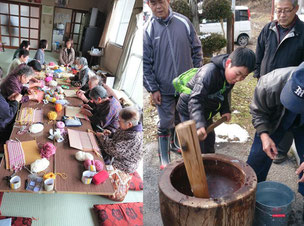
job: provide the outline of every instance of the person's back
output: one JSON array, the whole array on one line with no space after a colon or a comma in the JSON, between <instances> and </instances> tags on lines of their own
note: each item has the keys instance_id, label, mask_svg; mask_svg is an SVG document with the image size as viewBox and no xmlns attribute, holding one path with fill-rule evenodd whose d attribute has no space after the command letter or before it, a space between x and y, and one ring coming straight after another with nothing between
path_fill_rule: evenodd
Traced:
<instances>
[{"instance_id":1,"label":"person's back","mask_svg":"<svg viewBox=\"0 0 304 226\"><path fill-rule=\"evenodd\" d=\"M275 0L275 11L278 19L269 23L264 27L259 36L256 48L257 62L257 67L254 76L258 78L270 72L275 69L293 66L297 66L304 61L304 32L303 34L304 26L304 22L301 21L296 14L299 8L298 1L296 0ZM278 164L285 161L287 158L287 154L293 142L293 138L291 133L287 132L284 137L278 145L279 153L274 160L274 163Z\"/></svg>"}]
</instances>

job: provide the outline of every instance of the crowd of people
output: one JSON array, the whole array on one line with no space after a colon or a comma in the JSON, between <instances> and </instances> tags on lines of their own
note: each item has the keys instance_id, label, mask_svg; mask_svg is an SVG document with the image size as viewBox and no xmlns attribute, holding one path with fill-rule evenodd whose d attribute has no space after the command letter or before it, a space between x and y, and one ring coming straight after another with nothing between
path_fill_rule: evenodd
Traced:
<instances>
[{"instance_id":1,"label":"crowd of people","mask_svg":"<svg viewBox=\"0 0 304 226\"><path fill-rule=\"evenodd\" d=\"M275 10L277 19L265 25L258 38L255 52L245 47L239 47L229 55L225 54L213 57L209 63L202 66L203 61L201 44L192 24L187 17L172 11L169 0L147 0L153 15L144 27L144 50L143 54L144 86L151 95L157 109L159 118L158 129L158 149L160 161L160 168L163 169L170 161L170 151L176 152L176 145L174 128L179 123L191 119L195 121L202 153L214 153L215 133L206 133L207 127L213 123L212 118L218 113L229 121L231 117L230 104L228 100L228 95L235 83L243 81L252 71L258 80L250 108L252 122L256 132L247 163L254 169L259 182L265 181L272 162L279 163L284 160L293 140L296 146L300 161L304 161L304 145L303 141L304 133L304 62L304 38L303 29L304 24L295 13L299 10L298 0L275 0ZM174 88L172 82L183 73L187 73L190 68L199 68L186 86L189 92L178 93ZM301 179L299 183L299 192L304 196L304 188L303 163L297 171Z\"/></svg>"},{"instance_id":2,"label":"crowd of people","mask_svg":"<svg viewBox=\"0 0 304 226\"><path fill-rule=\"evenodd\" d=\"M114 200L123 200L127 193L128 189L121 189L121 185L128 188L132 175L138 167L139 163L143 156L142 145L142 127L139 110L135 107L122 107L114 91L102 81L101 77L95 74L89 67L87 59L83 57L75 57L75 51L73 48L73 41L69 38L60 52L59 57L58 64L68 67L74 67L78 72L75 76L65 80L72 86L77 88L76 96L84 102L80 112L87 116L100 141L102 149L102 154L111 161L108 161L114 166L110 174L110 181L115 185L119 184L115 191L115 194L109 197ZM48 44L46 40L40 40L38 49L33 59L30 59L30 41L23 41L15 52L7 73L2 80L0 84L0 137L1 147L8 140L14 125L15 118L21 104L30 101L35 101L39 98L33 88L41 88L41 81L35 78L47 64L45 54Z\"/></svg>"}]
</instances>

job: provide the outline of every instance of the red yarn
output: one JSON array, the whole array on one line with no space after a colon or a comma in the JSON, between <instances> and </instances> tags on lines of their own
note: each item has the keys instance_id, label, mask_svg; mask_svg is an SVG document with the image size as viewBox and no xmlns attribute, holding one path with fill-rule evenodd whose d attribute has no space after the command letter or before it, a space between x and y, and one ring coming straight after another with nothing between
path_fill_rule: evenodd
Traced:
<instances>
[{"instance_id":1,"label":"red yarn","mask_svg":"<svg viewBox=\"0 0 304 226\"><path fill-rule=\"evenodd\" d=\"M48 142L47 143L46 142L40 150L40 154L42 158L46 158L48 159L53 155L55 154L56 150L56 148L52 143Z\"/></svg>"},{"instance_id":2,"label":"red yarn","mask_svg":"<svg viewBox=\"0 0 304 226\"><path fill-rule=\"evenodd\" d=\"M106 170L102 170L104 171L101 171L93 176L92 182L96 185L100 184L104 182L105 182L105 180L109 178L109 175L107 171Z\"/></svg>"}]
</instances>

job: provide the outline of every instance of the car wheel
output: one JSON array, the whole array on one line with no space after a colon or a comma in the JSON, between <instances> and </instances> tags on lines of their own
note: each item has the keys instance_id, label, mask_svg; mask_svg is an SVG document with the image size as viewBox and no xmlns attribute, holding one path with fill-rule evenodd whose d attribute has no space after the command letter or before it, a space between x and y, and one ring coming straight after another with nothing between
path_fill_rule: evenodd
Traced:
<instances>
[{"instance_id":1,"label":"car wheel","mask_svg":"<svg viewBox=\"0 0 304 226\"><path fill-rule=\"evenodd\" d=\"M240 35L237 40L238 45L243 46L247 46L249 42L249 37L248 36L243 34L244 35Z\"/></svg>"}]
</instances>

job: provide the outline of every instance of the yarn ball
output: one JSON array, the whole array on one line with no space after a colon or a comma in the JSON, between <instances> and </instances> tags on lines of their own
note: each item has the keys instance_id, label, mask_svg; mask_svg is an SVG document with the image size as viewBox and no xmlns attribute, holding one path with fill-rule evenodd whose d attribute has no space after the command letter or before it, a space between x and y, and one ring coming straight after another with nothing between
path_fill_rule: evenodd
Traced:
<instances>
[{"instance_id":1,"label":"yarn ball","mask_svg":"<svg viewBox=\"0 0 304 226\"><path fill-rule=\"evenodd\" d=\"M92 160L88 159L84 161L84 166L86 169L90 169L89 168L90 165L94 165L96 167L96 171L98 172L103 170L104 166L104 165L101 161L97 160Z\"/></svg>"},{"instance_id":2,"label":"yarn ball","mask_svg":"<svg viewBox=\"0 0 304 226\"><path fill-rule=\"evenodd\" d=\"M53 155L55 154L56 150L56 148L52 143L48 142L44 144L40 150L40 154L42 158L44 158L48 159Z\"/></svg>"},{"instance_id":3,"label":"yarn ball","mask_svg":"<svg viewBox=\"0 0 304 226\"><path fill-rule=\"evenodd\" d=\"M55 181L56 177L56 176L57 175L52 172L48 173L43 175L43 180L50 179L54 179Z\"/></svg>"},{"instance_id":4,"label":"yarn ball","mask_svg":"<svg viewBox=\"0 0 304 226\"><path fill-rule=\"evenodd\" d=\"M104 169L104 165L101 161L97 160L95 160L95 165L97 173L98 172L103 170Z\"/></svg>"},{"instance_id":5,"label":"yarn ball","mask_svg":"<svg viewBox=\"0 0 304 226\"><path fill-rule=\"evenodd\" d=\"M35 123L37 124L32 124L29 128L29 130L30 132L36 134L34 133L38 133L41 132L44 128L43 124L39 123Z\"/></svg>"},{"instance_id":6,"label":"yarn ball","mask_svg":"<svg viewBox=\"0 0 304 226\"><path fill-rule=\"evenodd\" d=\"M47 83L51 81L52 81L53 78L49 76L45 78L45 82L47 82Z\"/></svg>"},{"instance_id":7,"label":"yarn ball","mask_svg":"<svg viewBox=\"0 0 304 226\"><path fill-rule=\"evenodd\" d=\"M47 115L49 119L50 120L56 120L57 118L57 113L54 111L50 111L50 113L49 111Z\"/></svg>"},{"instance_id":8,"label":"yarn ball","mask_svg":"<svg viewBox=\"0 0 304 226\"><path fill-rule=\"evenodd\" d=\"M45 170L47 167L48 169L49 164L50 164L49 160L45 159L47 158L41 158L43 159L38 159L34 162L31 165L31 171L34 173L38 173Z\"/></svg>"},{"instance_id":9,"label":"yarn ball","mask_svg":"<svg viewBox=\"0 0 304 226\"><path fill-rule=\"evenodd\" d=\"M58 85L58 83L56 81L52 80L49 82L49 86L54 87Z\"/></svg>"},{"instance_id":10,"label":"yarn ball","mask_svg":"<svg viewBox=\"0 0 304 226\"><path fill-rule=\"evenodd\" d=\"M79 151L75 154L75 158L79 161L84 161L88 159L91 160L95 159L94 158L92 154L81 151Z\"/></svg>"},{"instance_id":11,"label":"yarn ball","mask_svg":"<svg viewBox=\"0 0 304 226\"><path fill-rule=\"evenodd\" d=\"M55 108L56 112L60 112L62 109L63 108L61 104L57 103L56 105L55 103Z\"/></svg>"},{"instance_id":12,"label":"yarn ball","mask_svg":"<svg viewBox=\"0 0 304 226\"><path fill-rule=\"evenodd\" d=\"M59 121L56 123L56 127L60 129L63 129L65 127L65 123L61 121Z\"/></svg>"},{"instance_id":13,"label":"yarn ball","mask_svg":"<svg viewBox=\"0 0 304 226\"><path fill-rule=\"evenodd\" d=\"M49 65L50 66L55 66L55 63L54 62L50 62Z\"/></svg>"}]
</instances>

